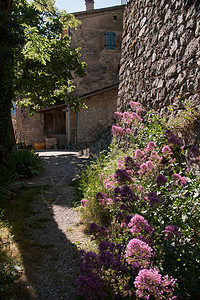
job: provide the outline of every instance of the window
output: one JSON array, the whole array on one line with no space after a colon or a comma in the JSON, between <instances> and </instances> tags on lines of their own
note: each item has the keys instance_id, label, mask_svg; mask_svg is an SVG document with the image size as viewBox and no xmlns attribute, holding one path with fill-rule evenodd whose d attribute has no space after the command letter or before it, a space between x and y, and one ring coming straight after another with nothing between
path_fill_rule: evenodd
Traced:
<instances>
[{"instance_id":1,"label":"window","mask_svg":"<svg viewBox=\"0 0 200 300\"><path fill-rule=\"evenodd\" d=\"M114 49L116 48L115 39L115 33L113 32L104 32L105 48L108 49Z\"/></svg>"}]
</instances>

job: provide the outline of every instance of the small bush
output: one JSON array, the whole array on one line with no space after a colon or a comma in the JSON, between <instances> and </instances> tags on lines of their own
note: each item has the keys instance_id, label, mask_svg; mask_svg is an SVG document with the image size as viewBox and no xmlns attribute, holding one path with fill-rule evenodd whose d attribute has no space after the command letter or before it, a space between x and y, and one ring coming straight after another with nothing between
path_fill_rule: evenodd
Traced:
<instances>
[{"instance_id":1,"label":"small bush","mask_svg":"<svg viewBox=\"0 0 200 300\"><path fill-rule=\"evenodd\" d=\"M41 158L32 150L31 151L27 150L21 150L16 152L9 154L6 160L6 168L18 177L18 178L23 177L28 177L36 175L43 169L43 166Z\"/></svg>"}]
</instances>

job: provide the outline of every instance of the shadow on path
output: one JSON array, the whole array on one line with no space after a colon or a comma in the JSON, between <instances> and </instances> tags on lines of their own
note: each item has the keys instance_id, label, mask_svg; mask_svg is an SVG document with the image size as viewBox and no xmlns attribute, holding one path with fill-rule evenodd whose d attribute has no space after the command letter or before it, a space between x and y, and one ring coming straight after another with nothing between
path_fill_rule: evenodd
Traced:
<instances>
[{"instance_id":1,"label":"shadow on path","mask_svg":"<svg viewBox=\"0 0 200 300\"><path fill-rule=\"evenodd\" d=\"M27 182L28 186L48 185L50 187L34 197L32 204L33 213L26 218L26 228L23 237L18 235L13 227L13 233L17 239L24 266L24 273L20 279L16 282L16 286L19 292L20 296L19 300L37 299L42 300L71 300L76 299L75 284L78 274L78 262L77 255L78 251L76 243L85 238L84 234L78 231L79 217L75 209L72 204L73 196L73 187L69 186L72 180L76 177L77 171L77 165L86 163L88 159L85 157L81 157L78 153L67 153L63 155L53 155L43 151L43 156L45 168L43 172L37 177ZM21 296L23 290L24 298Z\"/></svg>"}]
</instances>

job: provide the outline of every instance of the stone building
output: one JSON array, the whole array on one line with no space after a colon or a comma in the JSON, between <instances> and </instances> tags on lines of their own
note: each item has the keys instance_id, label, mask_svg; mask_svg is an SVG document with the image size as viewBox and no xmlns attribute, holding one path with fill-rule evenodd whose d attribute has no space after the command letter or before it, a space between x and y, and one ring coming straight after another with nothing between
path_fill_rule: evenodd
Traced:
<instances>
[{"instance_id":1,"label":"stone building","mask_svg":"<svg viewBox=\"0 0 200 300\"><path fill-rule=\"evenodd\" d=\"M123 14L124 6L122 5L100 9L94 9L94 0L85 0L86 6L86 11L74 13L74 15L81 23L77 30L64 31L62 35L69 34L71 37L71 43L73 47L81 47L81 59L87 63L86 76L83 78L77 78L73 81L76 88L74 93L81 98L88 108L75 112L65 105L58 105L50 108L42 109L33 117L28 117L28 112L18 107L17 115L18 139L23 142L32 144L44 142L45 138L50 136L57 139L57 144L64 145L92 141L95 137L96 132L112 124L113 114L117 108L118 82L118 74L121 51L121 41L123 22Z\"/></svg>"}]
</instances>

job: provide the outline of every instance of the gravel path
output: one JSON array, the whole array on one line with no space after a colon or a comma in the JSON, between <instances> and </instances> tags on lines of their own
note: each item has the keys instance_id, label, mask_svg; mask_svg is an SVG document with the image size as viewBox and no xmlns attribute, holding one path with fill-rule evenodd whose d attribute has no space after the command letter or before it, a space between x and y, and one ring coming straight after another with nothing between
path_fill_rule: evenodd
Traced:
<instances>
[{"instance_id":1,"label":"gravel path","mask_svg":"<svg viewBox=\"0 0 200 300\"><path fill-rule=\"evenodd\" d=\"M37 177L26 183L30 186L46 185L50 186L39 195L37 195L33 203L33 215L27 219L27 234L29 246L31 253L27 253L25 248L22 253L25 270L25 274L16 283L19 287L24 289L27 295L24 299L53 300L72 300L76 299L75 284L78 274L78 266L77 253L82 244L87 243L87 237L84 233L77 210L73 207L72 203L74 188L68 184L76 177L78 164L83 164L87 162L88 158L79 154L78 152L44 151L38 153L43 158L45 167L44 171Z\"/></svg>"}]
</instances>

